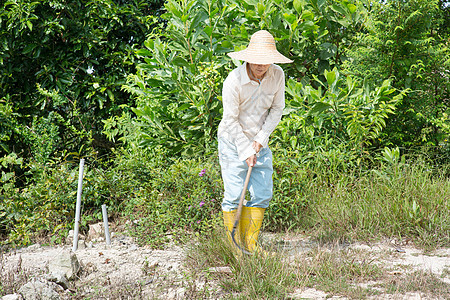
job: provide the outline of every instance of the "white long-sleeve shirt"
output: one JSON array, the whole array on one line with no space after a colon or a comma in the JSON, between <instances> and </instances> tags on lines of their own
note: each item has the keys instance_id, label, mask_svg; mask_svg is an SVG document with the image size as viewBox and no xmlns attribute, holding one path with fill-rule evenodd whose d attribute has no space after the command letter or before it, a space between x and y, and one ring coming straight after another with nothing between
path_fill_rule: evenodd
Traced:
<instances>
[{"instance_id":1,"label":"white long-sleeve shirt","mask_svg":"<svg viewBox=\"0 0 450 300\"><path fill-rule=\"evenodd\" d=\"M222 91L223 113L223 117L219 125L218 132L218 138L223 137L236 145L238 154L240 160L245 160L257 152L252 147L253 140L259 142L263 147L267 147L269 137L281 119L282 114L285 104L285 78L283 70L279 66L272 64L267 71L260 83L250 80L246 68L247 63L244 63L230 73L224 82Z\"/></svg>"}]
</instances>

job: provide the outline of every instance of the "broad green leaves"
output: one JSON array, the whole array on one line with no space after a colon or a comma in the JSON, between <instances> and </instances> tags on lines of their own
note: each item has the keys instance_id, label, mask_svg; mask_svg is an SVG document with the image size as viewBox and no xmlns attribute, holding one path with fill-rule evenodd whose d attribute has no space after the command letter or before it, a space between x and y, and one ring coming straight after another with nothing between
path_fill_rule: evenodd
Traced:
<instances>
[{"instance_id":1,"label":"broad green leaves","mask_svg":"<svg viewBox=\"0 0 450 300\"><path fill-rule=\"evenodd\" d=\"M424 145L435 147L436 151L448 156L449 151L437 146L449 135L448 127L450 120L443 115L450 113L450 105L448 99L450 88L448 77L450 51L446 45L448 40L448 30L445 34L445 22L442 18L448 13L450 8L438 7L442 1L414 0L410 1L383 1L372 6L371 21L366 24L367 31L361 32L356 45L352 48L347 50L348 56L352 58L344 64L346 71L361 79L365 78L370 85L378 85L387 79L391 79L394 87L400 90L411 89L408 94L397 108L396 116L387 124L390 134L384 137L383 146L397 145L409 148Z\"/></svg>"},{"instance_id":2,"label":"broad green leaves","mask_svg":"<svg viewBox=\"0 0 450 300\"><path fill-rule=\"evenodd\" d=\"M398 94L389 81L385 81L380 87L369 87L367 83L359 84L350 77L343 78L336 68L330 71L325 71L326 84L318 80L319 88L316 89L308 85L304 86L290 79L286 90L289 95L293 97L293 101L287 102L290 110L289 116L301 124L297 129L291 124L287 124L291 131L281 135L283 140L291 144L291 149L317 151L317 147L321 147L321 151L330 153L335 152L334 158L344 157L343 153L336 156L337 152L348 152L345 156L359 159L363 151L377 140L386 125L385 121L395 110L404 93ZM306 144L298 144L299 138ZM283 133L284 129L279 129ZM337 164L345 163L342 161Z\"/></svg>"},{"instance_id":3,"label":"broad green leaves","mask_svg":"<svg viewBox=\"0 0 450 300\"><path fill-rule=\"evenodd\" d=\"M276 38L278 51L294 59L294 65L285 65L287 77L299 78L304 77L305 82L309 82L318 69L321 74L332 65L340 64L339 45L343 45L338 36L329 34L331 28L339 26L334 20L341 18L340 14L331 8L332 2L307 0L280 2L270 0L254 1L239 1L197 0L181 1L171 0L166 3L167 13L163 15L169 24L164 32L153 34L145 44L145 49L138 50L137 54L143 58L144 62L138 65L139 70L137 74L129 76L124 89L136 95L138 104L134 111L138 117L137 122L142 133L141 146L164 145L175 153L190 153L208 150L215 138L217 127L221 117L221 105L220 101L221 85L226 75L233 66L225 53L243 49L248 43L250 35L259 29L268 29ZM351 13L362 15L366 11L360 5L357 11L352 8ZM348 10L349 1L344 1L344 8ZM357 22L352 19L347 22L356 26Z\"/></svg>"},{"instance_id":4,"label":"broad green leaves","mask_svg":"<svg viewBox=\"0 0 450 300\"><path fill-rule=\"evenodd\" d=\"M168 12L164 16L169 22L164 34L151 36L145 43L146 49L138 50L137 54L142 57L145 62L138 65L139 72L135 75L129 76L127 85L123 88L136 95L138 106L132 110L138 117L136 124L141 129L140 146L151 147L158 145L163 145L172 153L193 153L199 151L208 151L213 149L216 129L221 116L220 85L224 78L224 65L228 62L222 54L230 51L231 42L230 37L220 30L224 26L223 21L224 15L232 12L230 7L224 6L218 1L189 1L185 2L169 1L166 6Z\"/></svg>"},{"instance_id":5,"label":"broad green leaves","mask_svg":"<svg viewBox=\"0 0 450 300\"><path fill-rule=\"evenodd\" d=\"M121 3L109 0L69 1L36 1L12 0L4 3L0 10L0 106L10 107L13 113L8 115L0 113L0 154L8 153L14 149L26 157L34 158L32 153L40 153L40 141L43 137L33 130L35 125L53 128L46 137L55 139L46 142L53 145L51 153L46 153L42 158L53 155L64 148L77 151L84 145L95 145L84 149L99 150L105 145L101 140L102 119L117 114L120 105L129 103L129 97L121 89L127 73L135 71L134 62L133 43L142 44L148 29L154 26L150 13L157 2L128 1Z\"/></svg>"},{"instance_id":6,"label":"broad green leaves","mask_svg":"<svg viewBox=\"0 0 450 300\"><path fill-rule=\"evenodd\" d=\"M319 148L322 142L315 138L327 136L327 146L337 142L346 144L341 150L363 149L389 142L391 135L383 135L383 131L401 103L400 98L412 94L398 94L392 86L398 87L398 91L406 91L409 86L396 86L399 79L380 76L378 71L373 69L353 75L354 68L345 68L341 75L342 65L352 65L355 60L364 71L365 64L374 65L384 50L366 52L366 61L361 61L359 56L353 57L352 51L361 35L376 36L372 31L377 24L368 11L375 12L382 6L372 5L366 1L334 0L298 0L285 2L269 0L252 1L216 0L167 1L167 12L164 16L169 24L166 31L154 34L145 44L146 48L137 52L143 59L137 74L129 76L128 84L123 88L136 95L138 120L142 133L143 145L163 145L177 153L202 152L211 145L221 115L220 104L221 83L226 75L238 62L229 60L225 53L245 48L252 33L260 29L267 29L275 35L278 50L294 60L293 64L282 65L288 77L286 118L279 127L284 137L273 139L295 148L305 142L302 137L295 134L300 132L313 139ZM421 15L416 13L411 15L404 23L409 25ZM433 121L444 129L446 122L440 116ZM389 39L384 49L393 48L395 33ZM414 65L423 77L426 72L424 66L418 63ZM422 46L430 41L424 39ZM377 81L372 80L375 73L377 77ZM394 32L403 32L400 27Z\"/></svg>"}]
</instances>

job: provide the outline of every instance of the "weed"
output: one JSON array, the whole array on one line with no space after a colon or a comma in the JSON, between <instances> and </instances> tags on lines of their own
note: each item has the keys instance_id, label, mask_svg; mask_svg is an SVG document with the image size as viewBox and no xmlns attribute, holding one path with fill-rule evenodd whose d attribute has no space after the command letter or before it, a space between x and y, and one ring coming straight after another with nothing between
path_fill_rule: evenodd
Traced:
<instances>
[{"instance_id":1,"label":"weed","mask_svg":"<svg viewBox=\"0 0 450 300\"><path fill-rule=\"evenodd\" d=\"M308 192L311 196L312 203L304 213L303 217L310 221L301 223L298 225L309 225L317 230L318 238L325 241L353 239L362 240L379 239L383 237L397 237L401 239L407 238L415 244L426 249L431 249L450 245L450 239L448 233L450 229L450 215L446 212L450 211L450 182L448 178L442 177L431 177L425 166L419 163L388 169L382 169L362 174L341 174L340 180L319 191L311 186L312 191Z\"/></svg>"},{"instance_id":2,"label":"weed","mask_svg":"<svg viewBox=\"0 0 450 300\"><path fill-rule=\"evenodd\" d=\"M81 300L82 299L133 299L140 300L147 299L143 292L142 283L136 282L128 282L125 280L121 282L112 285L108 283L106 287L93 285L85 286L77 286L72 292L71 299Z\"/></svg>"},{"instance_id":3,"label":"weed","mask_svg":"<svg viewBox=\"0 0 450 300\"><path fill-rule=\"evenodd\" d=\"M216 230L191 243L188 251L186 264L194 279L208 274L209 281L218 282L220 289L215 292L223 296L227 299L290 299L292 291L314 288L326 292L329 296L336 295L354 299L360 299L385 294L402 295L411 292L419 292L441 298L448 293L449 285L441 281L430 272L416 271L409 265L398 271L392 271L387 265L379 263L381 259L395 255L397 253L381 252L374 252L364 249L344 247L340 244L317 244L316 248L306 252L302 251L296 253L294 249L289 249L289 253L272 248L269 256L256 254L251 256L239 254L228 242L225 234L220 229ZM228 266L232 273L208 273L209 268Z\"/></svg>"},{"instance_id":4,"label":"weed","mask_svg":"<svg viewBox=\"0 0 450 300\"><path fill-rule=\"evenodd\" d=\"M375 281L381 278L383 272L381 267L374 263L375 258L372 254L358 250L340 250L336 247L330 250L322 248L317 248L311 251L305 256L298 257L295 264L300 280L308 286L317 288L330 293L341 295L365 297L374 293L369 289L363 289L357 285L369 281Z\"/></svg>"},{"instance_id":5,"label":"weed","mask_svg":"<svg viewBox=\"0 0 450 300\"><path fill-rule=\"evenodd\" d=\"M20 255L17 264L12 267L7 267L5 263L8 255L4 253L0 250L0 295L5 295L17 293L20 287L28 282L31 277L31 271L27 270L22 267L22 261Z\"/></svg>"},{"instance_id":6,"label":"weed","mask_svg":"<svg viewBox=\"0 0 450 300\"><path fill-rule=\"evenodd\" d=\"M445 267L442 272L441 277L442 278L450 278L450 267Z\"/></svg>"},{"instance_id":7,"label":"weed","mask_svg":"<svg viewBox=\"0 0 450 300\"><path fill-rule=\"evenodd\" d=\"M240 254L228 241L224 232L216 228L213 232L192 245L188 251L187 264L192 272L197 272L201 270L208 273L208 269L214 267L229 266L233 273L210 273L211 279L217 280L227 299L284 299L286 295L296 281L295 276L289 266L284 264L281 256L274 252L272 256L259 252L249 256Z\"/></svg>"},{"instance_id":8,"label":"weed","mask_svg":"<svg viewBox=\"0 0 450 300\"><path fill-rule=\"evenodd\" d=\"M392 294L404 294L408 292L421 292L431 296L436 299L445 298L450 294L450 284L446 283L439 279L436 275L429 271L416 271L405 274L391 275L385 279L385 286L387 293Z\"/></svg>"}]
</instances>

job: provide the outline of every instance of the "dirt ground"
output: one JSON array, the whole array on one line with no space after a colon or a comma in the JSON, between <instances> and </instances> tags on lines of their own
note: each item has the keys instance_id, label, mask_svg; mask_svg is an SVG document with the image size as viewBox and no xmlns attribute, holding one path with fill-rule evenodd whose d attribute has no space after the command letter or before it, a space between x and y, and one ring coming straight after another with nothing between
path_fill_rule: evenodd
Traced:
<instances>
[{"instance_id":1,"label":"dirt ground","mask_svg":"<svg viewBox=\"0 0 450 300\"><path fill-rule=\"evenodd\" d=\"M83 269L77 279L71 283L69 289L64 292L62 299L187 299L190 291L208 288L208 299L226 299L226 295L217 284L208 281L207 275L201 279L191 279L186 271L184 249L178 246L172 246L164 250L153 250L147 247L140 247L135 244L132 238L122 235L115 235L112 239L112 244L108 245L103 241L99 240L86 243L86 247L78 249L75 253ZM343 248L359 249L372 252L379 259L379 263L386 264L399 272L406 272L408 266L416 270L424 270L433 272L443 281L450 284L450 248L438 250L432 253L427 253L410 246L396 246L390 242L371 245L357 244L342 245ZM19 267L31 277L45 274L48 270L48 263L62 251L69 251L73 246L45 247L38 244L10 252L2 255L2 272L12 272ZM317 246L304 237L292 235L277 236L262 234L262 240L277 240L287 257L294 258ZM327 293L312 288L298 290L291 294L289 299L326 299L331 297ZM431 299L426 295L415 293L409 293L404 295L383 295L376 298L383 299ZM332 297L342 299L346 298Z\"/></svg>"}]
</instances>

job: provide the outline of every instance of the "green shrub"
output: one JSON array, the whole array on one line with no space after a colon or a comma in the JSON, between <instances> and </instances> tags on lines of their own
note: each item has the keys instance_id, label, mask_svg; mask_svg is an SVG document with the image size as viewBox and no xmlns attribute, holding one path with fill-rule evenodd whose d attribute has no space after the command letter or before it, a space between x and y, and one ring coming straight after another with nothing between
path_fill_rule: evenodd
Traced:
<instances>
[{"instance_id":1,"label":"green shrub","mask_svg":"<svg viewBox=\"0 0 450 300\"><path fill-rule=\"evenodd\" d=\"M146 243L156 247L162 247L168 240L168 235L183 236L185 232L199 232L206 231L214 227L219 218L222 188L217 156L213 156L207 159L195 159L175 160L172 165L164 167L156 167L152 170L153 174L145 185L139 189L132 200L125 205L125 216L136 221L132 223L131 231L141 243Z\"/></svg>"},{"instance_id":2,"label":"green shrub","mask_svg":"<svg viewBox=\"0 0 450 300\"><path fill-rule=\"evenodd\" d=\"M264 230L275 231L300 230L315 234L320 239L352 239L365 240L369 238L397 237L409 239L425 247L449 245L450 219L448 215L450 187L447 168L436 169L416 158L409 161L402 157L398 149L386 149L371 163L377 165L373 168L349 167L345 172L335 166L342 162L328 159L330 152L319 152L305 156L301 152L284 150L274 147L274 196L264 219ZM88 223L101 221L101 204L107 204L111 219L117 218L128 220L130 232L140 243L160 248L173 239L177 240L195 233L206 233L221 222L221 202L223 195L223 187L217 153L206 157L176 158L167 156L163 147L158 147L147 153L136 149L115 150L116 160L104 161L92 157L86 159L83 185L81 231L86 231ZM3 158L2 181L0 212L0 229L6 243L13 245L26 245L45 235L53 242L61 242L73 224L78 176L78 162L62 157L51 165L30 164L32 178L25 187L18 188L14 185L19 178L14 174L12 165L22 163L12 157Z\"/></svg>"},{"instance_id":3,"label":"green shrub","mask_svg":"<svg viewBox=\"0 0 450 300\"><path fill-rule=\"evenodd\" d=\"M73 226L75 211L79 169L79 161L71 159L73 153L56 159L50 164L45 164L34 162L28 164L29 172L27 182L20 188L16 188L18 179L12 171L2 177L2 185L1 196L3 200L0 206L0 216L2 216L0 226L1 234L8 238L2 243L19 246L29 244L41 236L49 237L51 242L61 242ZM87 231L87 223L102 220L101 205L106 204L113 218L122 209L122 205L147 178L151 176L148 170L152 170L154 164L141 156L133 160L124 152L117 155L118 161L102 161L92 157L86 157L83 179L81 231ZM132 163L139 160L139 164Z\"/></svg>"}]
</instances>

